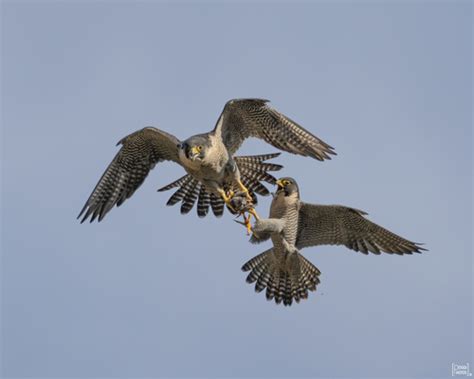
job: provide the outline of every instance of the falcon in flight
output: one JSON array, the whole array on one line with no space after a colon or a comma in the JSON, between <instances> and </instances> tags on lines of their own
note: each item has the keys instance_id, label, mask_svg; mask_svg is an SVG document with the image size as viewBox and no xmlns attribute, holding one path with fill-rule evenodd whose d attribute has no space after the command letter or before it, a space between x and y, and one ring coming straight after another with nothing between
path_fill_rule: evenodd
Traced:
<instances>
[{"instance_id":1,"label":"falcon in flight","mask_svg":"<svg viewBox=\"0 0 474 379\"><path fill-rule=\"evenodd\" d=\"M278 187L271 204L269 219L257 219L253 228L251 242L258 243L272 238L273 247L248 261L241 269L250 272L247 278L248 283L256 282L255 289L258 293L266 288L266 298L288 306L292 304L293 299L297 302L308 297L308 291L315 291L319 280L320 271L298 252L303 248L320 245L343 245L350 249L366 254L371 253L378 254L382 252L401 255L405 254L420 253L424 250L419 243L409 241L366 219L364 211L339 205L318 205L301 202L298 185L293 178L282 178L276 181Z\"/></svg>"},{"instance_id":2,"label":"falcon in flight","mask_svg":"<svg viewBox=\"0 0 474 379\"><path fill-rule=\"evenodd\" d=\"M182 166L187 174L181 178L159 190L163 191L178 187L177 191L172 195L167 204L171 206L182 200L181 213L188 213L198 200L197 212L200 217L204 217L208 212L210 205L216 217L222 215L225 203L232 213L239 211L232 207L231 200L236 192L244 193L248 204L255 204L257 200L255 193L267 196L268 191L259 181L264 181L274 184L276 179L267 172L279 170L282 166L263 162L280 154L273 154L239 157L234 156L244 140L250 137L257 137L281 150L295 154L311 157L320 161L331 158L335 153L333 148L290 119L267 104L269 100L257 99L235 99L227 102L212 132L195 135L183 141L178 140L175 136L153 127L146 127L131 134L119 141L121 148L102 176L80 213L81 223L88 219L101 221L115 205L119 206L134 193L143 182L152 168L161 161L172 161ZM247 208L249 215L243 219L250 230L250 215L257 216L253 206Z\"/></svg>"}]
</instances>

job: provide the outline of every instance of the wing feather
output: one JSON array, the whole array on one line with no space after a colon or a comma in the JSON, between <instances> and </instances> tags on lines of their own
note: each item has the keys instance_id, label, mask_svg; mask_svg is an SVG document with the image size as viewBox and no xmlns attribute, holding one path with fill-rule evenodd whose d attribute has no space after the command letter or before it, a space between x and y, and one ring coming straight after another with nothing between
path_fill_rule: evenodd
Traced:
<instances>
[{"instance_id":1,"label":"wing feather","mask_svg":"<svg viewBox=\"0 0 474 379\"><path fill-rule=\"evenodd\" d=\"M181 143L177 138L165 132L153 127L146 127L127 136L120 140L117 145L123 145L105 171L79 214L78 219L82 216L81 223L90 218L90 223L97 218L100 222L115 205L119 206L138 189L156 163L167 160L179 163L177 144Z\"/></svg>"},{"instance_id":2,"label":"wing feather","mask_svg":"<svg viewBox=\"0 0 474 379\"><path fill-rule=\"evenodd\" d=\"M347 248L367 254L370 252L376 254L383 252L402 255L403 254L421 253L424 249L417 243L405 239L374 223L365 218L366 213L357 209L336 205L318 205L301 203L299 214L298 231L296 246L299 250L305 247L320 245L345 245Z\"/></svg>"},{"instance_id":3,"label":"wing feather","mask_svg":"<svg viewBox=\"0 0 474 379\"><path fill-rule=\"evenodd\" d=\"M268 100L260 99L235 99L228 102L220 116L214 131L221 134L224 144L232 155L237 151L245 139L250 137L254 137L262 139L273 146L284 151L304 156L308 156L321 161L327 159L331 159L330 155L335 155L334 149L329 145L302 127L294 121L267 105Z\"/></svg>"}]
</instances>

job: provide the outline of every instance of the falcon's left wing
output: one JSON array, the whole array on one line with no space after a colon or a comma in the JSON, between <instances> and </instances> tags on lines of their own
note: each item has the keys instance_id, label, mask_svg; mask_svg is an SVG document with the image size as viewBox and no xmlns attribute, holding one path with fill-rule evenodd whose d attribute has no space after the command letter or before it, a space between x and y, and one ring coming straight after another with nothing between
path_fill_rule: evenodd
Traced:
<instances>
[{"instance_id":1,"label":"falcon's left wing","mask_svg":"<svg viewBox=\"0 0 474 379\"><path fill-rule=\"evenodd\" d=\"M268 100L258 99L235 99L227 102L217 122L214 132L221 135L224 143L231 155L237 151L245 139L251 137L260 138L275 147L284 151L304 156L309 156L318 160L322 161L326 159L331 159L330 155L336 155L332 147L284 115L267 105Z\"/></svg>"},{"instance_id":2,"label":"falcon's left wing","mask_svg":"<svg viewBox=\"0 0 474 379\"><path fill-rule=\"evenodd\" d=\"M296 246L299 250L305 247L320 245L345 245L347 248L367 254L369 251L375 254L379 254L382 252L400 254L411 254L414 252L420 253L424 249L419 244L405 239L370 221L364 217L367 213L356 209L337 205L315 205L302 202L299 213L298 232Z\"/></svg>"}]
</instances>

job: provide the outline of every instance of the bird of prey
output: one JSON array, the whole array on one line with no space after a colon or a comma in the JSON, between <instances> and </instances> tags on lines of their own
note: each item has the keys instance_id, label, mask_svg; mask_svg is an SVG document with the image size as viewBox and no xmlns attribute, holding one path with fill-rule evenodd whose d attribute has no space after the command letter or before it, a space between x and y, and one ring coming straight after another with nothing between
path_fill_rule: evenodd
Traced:
<instances>
[{"instance_id":1,"label":"bird of prey","mask_svg":"<svg viewBox=\"0 0 474 379\"><path fill-rule=\"evenodd\" d=\"M320 245L343 245L350 249L366 254L371 253L378 254L382 252L399 255L417 253L426 250L417 243L409 241L366 219L367 213L357 209L339 205L320 205L305 203L300 200L300 192L295 179L286 177L276 181L278 187L271 204L269 219L258 219L254 224L251 242L258 243L272 238L273 247L248 261L242 266L242 271L250 271L247 278L248 283L256 282L255 289L258 293L266 288L266 298L288 306L292 304L293 299L297 302L308 297L308 291L314 291L319 283L320 270L299 253L302 248Z\"/></svg>"},{"instance_id":2,"label":"bird of prey","mask_svg":"<svg viewBox=\"0 0 474 379\"><path fill-rule=\"evenodd\" d=\"M322 161L335 154L333 148L290 119L267 104L269 100L257 99L235 99L227 102L212 132L195 135L182 141L170 134L153 127L146 127L127 136L119 141L121 148L102 176L80 213L81 223L88 219L101 221L115 205L119 206L134 193L143 182L152 168L158 163L166 160L175 162L183 167L187 175L158 190L163 191L178 187L177 191L169 198L168 205L173 205L182 200L181 213L188 213L198 200L197 212L200 217L206 216L210 205L216 217L222 215L225 203L230 210L235 212L230 203L231 199L236 192L244 192L249 203L256 204L256 194L267 195L269 191L259 182L264 181L274 184L276 179L267 171L278 170L283 166L263 162L276 156L280 153L263 155L238 157L234 156L244 140L250 137L256 137L283 151L310 157ZM250 214L256 214L252 206L248 208L249 218L243 217L250 228Z\"/></svg>"}]
</instances>

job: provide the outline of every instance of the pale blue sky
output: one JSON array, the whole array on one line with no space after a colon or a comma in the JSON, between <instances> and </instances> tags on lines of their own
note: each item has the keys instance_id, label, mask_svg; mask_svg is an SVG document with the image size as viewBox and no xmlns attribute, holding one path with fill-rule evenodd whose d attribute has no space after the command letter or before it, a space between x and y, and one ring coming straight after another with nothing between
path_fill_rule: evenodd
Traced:
<instances>
[{"instance_id":1,"label":"pale blue sky","mask_svg":"<svg viewBox=\"0 0 474 379\"><path fill-rule=\"evenodd\" d=\"M2 7L2 367L3 377L226 377L450 377L452 363L472 362L472 3L468 2L243 2L210 3L133 2L3 2ZM413 256L367 256L338 247L307 248L305 255L322 271L321 284L307 301L287 309L266 301L263 294L255 294L239 267L267 247L250 245L243 230L230 217L198 219L195 213L181 217L178 207L164 207L170 193L159 193L155 190L182 175L182 169L169 163L157 166L131 200L111 212L101 224L80 224L74 219L116 150L115 143L123 136L146 125L154 125L183 138L212 128L226 100L237 97L261 97L335 147L339 156L326 163L284 154L277 161L286 167L282 174L297 178L305 201L343 204L366 210L374 221L410 239L428 244L429 253ZM274 147L250 140L242 149L242 154L274 152ZM268 213L269 198L260 202L259 213Z\"/></svg>"}]
</instances>

